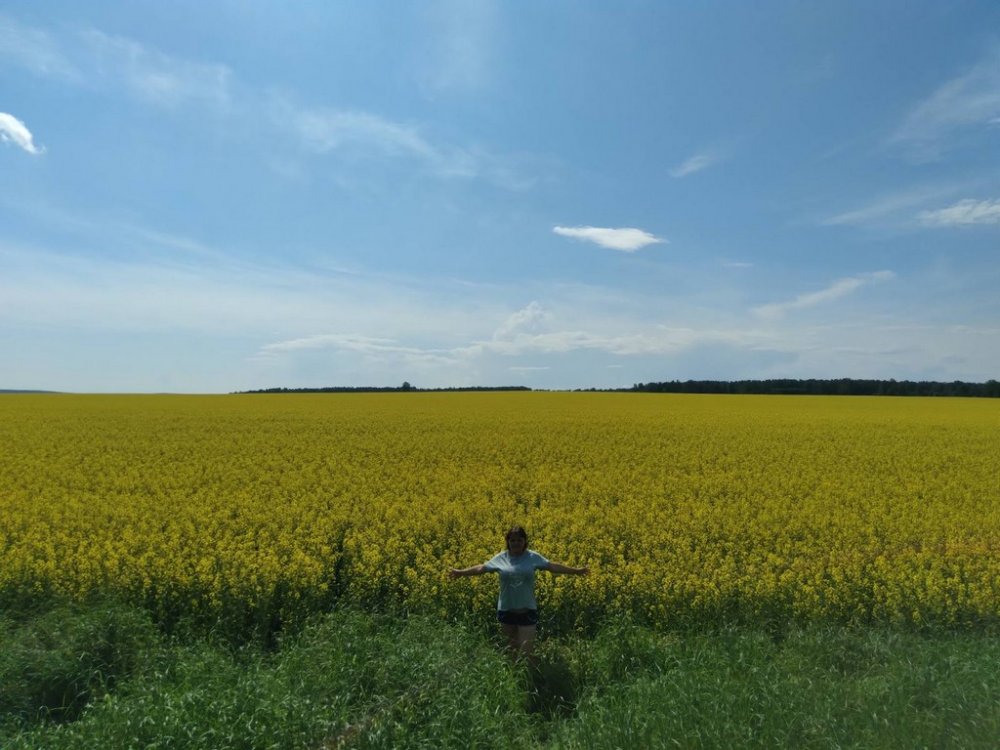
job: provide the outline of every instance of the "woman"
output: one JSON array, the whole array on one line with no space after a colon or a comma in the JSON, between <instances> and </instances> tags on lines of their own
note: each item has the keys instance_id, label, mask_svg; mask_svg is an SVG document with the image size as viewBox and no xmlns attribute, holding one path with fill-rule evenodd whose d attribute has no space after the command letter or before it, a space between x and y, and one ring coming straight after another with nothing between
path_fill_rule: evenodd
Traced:
<instances>
[{"instance_id":1,"label":"woman","mask_svg":"<svg viewBox=\"0 0 1000 750\"><path fill-rule=\"evenodd\" d=\"M538 619L537 603L534 594L535 570L544 570L554 573L585 575L589 574L589 568L575 568L552 562L533 550L528 550L528 536L521 526L515 526L506 533L506 551L499 553L484 564L462 569L449 569L450 578L481 575L488 572L497 572L500 577L500 590L497 616L508 642L508 647L512 655L530 660Z\"/></svg>"}]
</instances>

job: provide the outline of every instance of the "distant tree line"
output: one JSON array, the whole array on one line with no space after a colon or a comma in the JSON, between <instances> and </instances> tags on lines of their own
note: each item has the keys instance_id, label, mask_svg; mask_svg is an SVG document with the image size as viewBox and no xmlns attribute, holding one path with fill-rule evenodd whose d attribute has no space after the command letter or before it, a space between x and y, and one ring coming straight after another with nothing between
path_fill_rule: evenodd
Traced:
<instances>
[{"instance_id":1,"label":"distant tree line","mask_svg":"<svg viewBox=\"0 0 1000 750\"><path fill-rule=\"evenodd\" d=\"M936 396L1000 398L1000 382L992 379L984 383L895 380L882 380L842 378L838 379L779 379L730 381L710 380L696 380L638 383L629 388L609 389L589 388L576 391L604 391L662 393L743 394L824 395ZM251 394L296 393L343 393L532 391L528 386L473 386L438 388L418 388L405 381L401 386L389 387L362 386L358 387L338 386L310 388L295 388L279 387L238 392Z\"/></svg>"},{"instance_id":2,"label":"distant tree line","mask_svg":"<svg viewBox=\"0 0 1000 750\"><path fill-rule=\"evenodd\" d=\"M1000 397L1000 382L992 379L984 383L920 381L875 380L842 378L838 379L779 379L730 381L698 380L640 383L624 390L638 392L675 393L738 394L856 395L919 396Z\"/></svg>"},{"instance_id":3,"label":"distant tree line","mask_svg":"<svg viewBox=\"0 0 1000 750\"><path fill-rule=\"evenodd\" d=\"M380 387L368 386L354 387L338 386L311 388L289 388L281 387L244 391L238 393L256 394L283 393L358 393L381 392L454 392L477 391L530 391L531 389L525 386L478 386L435 388L418 388L405 381L401 386L391 387Z\"/></svg>"}]
</instances>

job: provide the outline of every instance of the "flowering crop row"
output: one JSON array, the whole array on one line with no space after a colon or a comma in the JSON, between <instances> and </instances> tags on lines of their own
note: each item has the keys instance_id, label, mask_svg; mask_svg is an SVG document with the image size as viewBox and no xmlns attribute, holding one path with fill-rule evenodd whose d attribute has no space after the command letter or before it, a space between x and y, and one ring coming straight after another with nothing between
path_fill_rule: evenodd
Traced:
<instances>
[{"instance_id":1,"label":"flowering crop row","mask_svg":"<svg viewBox=\"0 0 1000 750\"><path fill-rule=\"evenodd\" d=\"M50 591L77 596L108 588L169 615L187 612L213 617L301 616L339 601L458 617L491 609L497 586L489 577L448 581L445 570L484 561L502 546L503 531L515 522L528 528L532 546L556 561L592 567L589 578L540 576L540 599L549 619L571 625L607 613L628 613L644 621L666 624L780 618L967 624L1000 616L1000 402L991 400L565 393L392 393L368 394L205 396L3 396L0 406L0 595Z\"/></svg>"}]
</instances>

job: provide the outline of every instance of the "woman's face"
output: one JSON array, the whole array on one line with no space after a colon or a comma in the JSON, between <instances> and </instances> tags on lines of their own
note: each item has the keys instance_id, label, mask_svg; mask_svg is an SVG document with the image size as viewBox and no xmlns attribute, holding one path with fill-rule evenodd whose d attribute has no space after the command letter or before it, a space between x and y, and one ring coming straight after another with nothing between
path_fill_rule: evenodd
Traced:
<instances>
[{"instance_id":1,"label":"woman's face","mask_svg":"<svg viewBox=\"0 0 1000 750\"><path fill-rule=\"evenodd\" d=\"M526 548L526 538L522 535L515 534L509 537L508 542L508 549L511 554L518 555L524 552Z\"/></svg>"}]
</instances>

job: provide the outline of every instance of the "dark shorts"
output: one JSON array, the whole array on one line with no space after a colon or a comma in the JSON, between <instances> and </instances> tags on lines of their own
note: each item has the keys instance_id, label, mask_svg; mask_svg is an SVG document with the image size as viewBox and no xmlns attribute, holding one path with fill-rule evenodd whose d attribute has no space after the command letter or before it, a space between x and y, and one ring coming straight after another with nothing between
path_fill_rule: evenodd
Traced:
<instances>
[{"instance_id":1,"label":"dark shorts","mask_svg":"<svg viewBox=\"0 0 1000 750\"><path fill-rule=\"evenodd\" d=\"M521 612L499 610L497 613L497 618L499 622L506 625L529 626L535 626L538 622L538 612L535 608Z\"/></svg>"}]
</instances>

